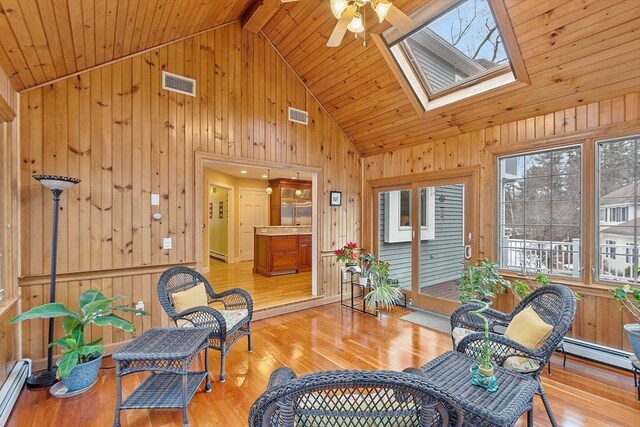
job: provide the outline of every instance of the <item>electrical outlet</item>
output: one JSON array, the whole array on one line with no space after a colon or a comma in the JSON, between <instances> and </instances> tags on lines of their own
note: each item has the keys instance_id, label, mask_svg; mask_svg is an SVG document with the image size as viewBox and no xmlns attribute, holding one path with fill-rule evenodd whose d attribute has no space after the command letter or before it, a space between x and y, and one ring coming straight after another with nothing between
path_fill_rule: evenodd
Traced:
<instances>
[{"instance_id":1,"label":"electrical outlet","mask_svg":"<svg viewBox=\"0 0 640 427\"><path fill-rule=\"evenodd\" d=\"M144 311L144 301L141 300L136 302L135 307L136 310ZM142 315L140 313L136 313L137 317L138 316Z\"/></svg>"},{"instance_id":2,"label":"electrical outlet","mask_svg":"<svg viewBox=\"0 0 640 427\"><path fill-rule=\"evenodd\" d=\"M163 250L168 250L172 248L172 239L169 237L165 238L163 238Z\"/></svg>"}]
</instances>

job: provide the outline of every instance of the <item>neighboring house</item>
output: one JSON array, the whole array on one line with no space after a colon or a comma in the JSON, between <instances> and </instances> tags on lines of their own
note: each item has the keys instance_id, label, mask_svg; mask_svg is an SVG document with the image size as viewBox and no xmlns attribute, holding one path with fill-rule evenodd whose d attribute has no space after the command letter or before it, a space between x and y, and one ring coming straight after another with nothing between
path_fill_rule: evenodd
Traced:
<instances>
[{"instance_id":1,"label":"neighboring house","mask_svg":"<svg viewBox=\"0 0 640 427\"><path fill-rule=\"evenodd\" d=\"M605 274L621 277L631 277L631 269L633 265L634 248L638 247L634 234L635 219L639 216L635 200L640 189L640 184L630 184L605 195L600 198L600 226L610 226L600 230L600 245L603 263L600 267Z\"/></svg>"}]
</instances>

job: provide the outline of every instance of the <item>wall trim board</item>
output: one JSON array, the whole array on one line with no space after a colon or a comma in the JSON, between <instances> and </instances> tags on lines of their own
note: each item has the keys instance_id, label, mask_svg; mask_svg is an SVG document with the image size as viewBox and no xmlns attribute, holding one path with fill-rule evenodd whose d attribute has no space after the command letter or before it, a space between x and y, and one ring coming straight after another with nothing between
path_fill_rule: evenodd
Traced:
<instances>
[{"instance_id":1,"label":"wall trim board","mask_svg":"<svg viewBox=\"0 0 640 427\"><path fill-rule=\"evenodd\" d=\"M374 188L389 187L406 184L418 181L435 180L454 178L466 175L470 175L474 177L474 179L479 176L480 170L480 166L469 166L467 167L458 167L454 169L448 169L422 173L414 174L401 175L393 177L376 179L366 181L366 185L373 189Z\"/></svg>"},{"instance_id":2,"label":"wall trim board","mask_svg":"<svg viewBox=\"0 0 640 427\"><path fill-rule=\"evenodd\" d=\"M533 151L571 145L571 143L580 143L588 139L595 139L599 140L640 133L640 120L632 120L627 122L614 124L571 132L558 136L556 135L547 137L532 139L513 144L503 145L497 145L490 143L485 144L487 151L497 157L514 153Z\"/></svg>"},{"instance_id":3,"label":"wall trim board","mask_svg":"<svg viewBox=\"0 0 640 427\"><path fill-rule=\"evenodd\" d=\"M96 280L100 279L135 276L145 274L161 273L170 268L178 266L191 267L195 267L196 262L184 262L177 263L137 267L115 268L91 271L86 271L63 273L56 274L56 282L60 283L84 280ZM50 275L35 275L33 276L27 276L19 278L19 283L21 287L40 285L45 285L50 283Z\"/></svg>"}]
</instances>

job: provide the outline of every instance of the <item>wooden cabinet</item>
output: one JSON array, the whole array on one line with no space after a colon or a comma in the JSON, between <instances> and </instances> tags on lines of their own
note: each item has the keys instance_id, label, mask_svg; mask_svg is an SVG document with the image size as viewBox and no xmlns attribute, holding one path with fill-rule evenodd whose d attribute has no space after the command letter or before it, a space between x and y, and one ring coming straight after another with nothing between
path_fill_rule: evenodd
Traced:
<instances>
[{"instance_id":1,"label":"wooden cabinet","mask_svg":"<svg viewBox=\"0 0 640 427\"><path fill-rule=\"evenodd\" d=\"M294 273L298 271L298 236L276 236L256 235L254 242L254 272L262 275L269 276L283 274Z\"/></svg>"},{"instance_id":2,"label":"wooden cabinet","mask_svg":"<svg viewBox=\"0 0 640 427\"><path fill-rule=\"evenodd\" d=\"M312 264L312 240L310 235L299 235L298 238L298 271L301 272L310 271Z\"/></svg>"}]
</instances>

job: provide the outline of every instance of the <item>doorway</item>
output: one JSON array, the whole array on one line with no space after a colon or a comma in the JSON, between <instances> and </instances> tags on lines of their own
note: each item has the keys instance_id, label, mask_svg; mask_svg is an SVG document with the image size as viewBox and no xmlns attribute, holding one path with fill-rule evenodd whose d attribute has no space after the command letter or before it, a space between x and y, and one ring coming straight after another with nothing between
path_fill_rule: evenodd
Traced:
<instances>
[{"instance_id":1,"label":"doorway","mask_svg":"<svg viewBox=\"0 0 640 427\"><path fill-rule=\"evenodd\" d=\"M228 262L229 250L229 190L211 183L209 183L208 213L209 223L209 256Z\"/></svg>"},{"instance_id":2,"label":"doorway","mask_svg":"<svg viewBox=\"0 0 640 427\"><path fill-rule=\"evenodd\" d=\"M448 315L459 305L457 283L462 274L465 260L473 257L475 249L475 222L473 176L470 174L445 178L433 178L388 188L380 188L376 190L378 206L375 210L377 229L377 252L380 259L390 263L390 276L399 280L403 290L410 296L412 306Z\"/></svg>"},{"instance_id":3,"label":"doorway","mask_svg":"<svg viewBox=\"0 0 640 427\"><path fill-rule=\"evenodd\" d=\"M264 190L260 190L248 188L240 188L239 195L239 256L241 261L249 261L254 259L254 227L265 226L269 224L268 212L269 206L269 197Z\"/></svg>"}]
</instances>

